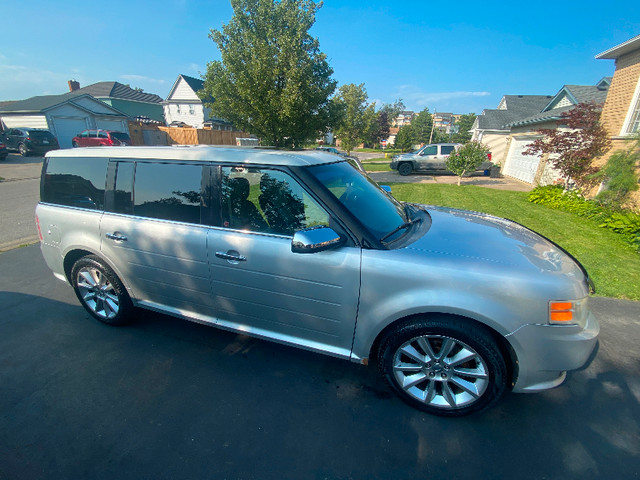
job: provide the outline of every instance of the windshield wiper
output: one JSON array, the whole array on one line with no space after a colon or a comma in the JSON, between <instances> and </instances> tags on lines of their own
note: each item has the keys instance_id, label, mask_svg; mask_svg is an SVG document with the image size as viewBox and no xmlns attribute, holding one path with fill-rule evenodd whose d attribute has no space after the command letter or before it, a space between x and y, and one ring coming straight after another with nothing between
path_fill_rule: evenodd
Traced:
<instances>
[{"instance_id":1,"label":"windshield wiper","mask_svg":"<svg viewBox=\"0 0 640 480\"><path fill-rule=\"evenodd\" d=\"M380 242L384 242L385 240L401 230L409 227L414 224L419 222L423 220L421 219L423 218L417 217L404 223L400 225L385 235L380 239Z\"/></svg>"}]
</instances>

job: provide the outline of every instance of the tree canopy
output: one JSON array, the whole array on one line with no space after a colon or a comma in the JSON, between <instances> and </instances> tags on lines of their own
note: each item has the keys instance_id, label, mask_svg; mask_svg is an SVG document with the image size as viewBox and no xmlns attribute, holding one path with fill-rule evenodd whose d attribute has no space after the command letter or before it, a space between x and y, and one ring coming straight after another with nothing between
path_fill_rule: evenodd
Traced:
<instances>
[{"instance_id":1,"label":"tree canopy","mask_svg":"<svg viewBox=\"0 0 640 480\"><path fill-rule=\"evenodd\" d=\"M333 71L327 62L326 55L319 50L319 41L308 34L315 21L315 14L322 5L311 0L230 0L234 13L230 22L218 30L211 30L209 37L216 43L221 53L222 60L208 63L203 90L199 94L212 113L233 123L236 127L257 135L265 144L280 147L300 147L307 140L321 136L330 121L329 98L335 90L336 82L332 78Z\"/></svg>"},{"instance_id":2,"label":"tree canopy","mask_svg":"<svg viewBox=\"0 0 640 480\"><path fill-rule=\"evenodd\" d=\"M332 111L338 111L337 117L340 119L334 126L334 133L341 143L341 147L349 153L367 138L372 136L376 126L376 119L375 104L368 104L368 96L364 84L347 84L341 86L336 97L331 100L332 106Z\"/></svg>"},{"instance_id":3,"label":"tree canopy","mask_svg":"<svg viewBox=\"0 0 640 480\"><path fill-rule=\"evenodd\" d=\"M465 143L471 140L472 134L470 131L475 121L476 117L476 113L462 114L455 124L458 128L457 133L453 134L451 138L451 142L461 143Z\"/></svg>"}]
</instances>

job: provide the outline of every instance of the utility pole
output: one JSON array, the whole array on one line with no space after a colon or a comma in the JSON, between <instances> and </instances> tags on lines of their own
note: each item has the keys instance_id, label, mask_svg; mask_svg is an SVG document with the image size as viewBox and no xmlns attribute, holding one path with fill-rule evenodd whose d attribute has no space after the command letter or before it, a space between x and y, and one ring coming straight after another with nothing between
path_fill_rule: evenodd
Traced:
<instances>
[{"instance_id":1,"label":"utility pole","mask_svg":"<svg viewBox=\"0 0 640 480\"><path fill-rule=\"evenodd\" d=\"M432 142L433 134L435 126L435 117L436 111L434 108L434 112L432 116L432 127L429 140L429 144L433 143Z\"/></svg>"}]
</instances>

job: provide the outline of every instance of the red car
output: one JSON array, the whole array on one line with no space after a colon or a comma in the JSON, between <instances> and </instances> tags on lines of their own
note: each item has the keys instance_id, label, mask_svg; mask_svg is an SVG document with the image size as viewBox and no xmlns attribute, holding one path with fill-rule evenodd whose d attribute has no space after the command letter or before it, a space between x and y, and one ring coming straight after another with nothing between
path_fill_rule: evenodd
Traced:
<instances>
[{"instance_id":1,"label":"red car","mask_svg":"<svg viewBox=\"0 0 640 480\"><path fill-rule=\"evenodd\" d=\"M75 147L103 146L104 145L109 146L132 145L131 139L127 133L121 132L98 129L90 129L82 132L72 139L72 146Z\"/></svg>"}]
</instances>

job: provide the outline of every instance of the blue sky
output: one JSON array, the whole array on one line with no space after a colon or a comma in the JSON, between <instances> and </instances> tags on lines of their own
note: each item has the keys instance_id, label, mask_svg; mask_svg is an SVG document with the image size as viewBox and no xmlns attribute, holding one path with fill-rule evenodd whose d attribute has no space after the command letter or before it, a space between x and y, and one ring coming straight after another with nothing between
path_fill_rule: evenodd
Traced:
<instances>
[{"instance_id":1,"label":"blue sky","mask_svg":"<svg viewBox=\"0 0 640 480\"><path fill-rule=\"evenodd\" d=\"M504 94L555 94L565 84L594 84L602 77L614 74L613 60L595 60L593 56L640 34L640 2L630 0L539 2L395 1L348 1L326 0L310 33L319 39L321 50L327 54L338 84L364 83L371 101L389 103L401 97L408 109L478 114L485 108L495 108ZM233 16L228 0L109 1L90 4L86 2L33 0L27 3L3 2L0 35L0 100L16 100L38 95L65 93L68 79L76 79L84 86L101 81L119 81L165 98L179 73L197 77L206 70L207 62L221 57L208 35L210 28L218 29Z\"/></svg>"}]
</instances>

